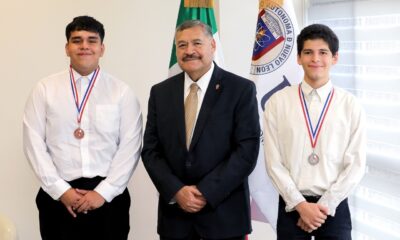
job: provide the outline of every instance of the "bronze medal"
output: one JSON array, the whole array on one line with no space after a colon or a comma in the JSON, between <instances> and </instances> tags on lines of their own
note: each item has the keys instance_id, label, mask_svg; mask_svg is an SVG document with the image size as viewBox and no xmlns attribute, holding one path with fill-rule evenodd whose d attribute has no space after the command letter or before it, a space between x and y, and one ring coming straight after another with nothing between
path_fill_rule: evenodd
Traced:
<instances>
[{"instance_id":1,"label":"bronze medal","mask_svg":"<svg viewBox=\"0 0 400 240\"><path fill-rule=\"evenodd\" d=\"M79 126L74 132L74 134L75 138L80 139L82 139L83 138L85 134L83 130L83 128L82 130Z\"/></svg>"}]
</instances>

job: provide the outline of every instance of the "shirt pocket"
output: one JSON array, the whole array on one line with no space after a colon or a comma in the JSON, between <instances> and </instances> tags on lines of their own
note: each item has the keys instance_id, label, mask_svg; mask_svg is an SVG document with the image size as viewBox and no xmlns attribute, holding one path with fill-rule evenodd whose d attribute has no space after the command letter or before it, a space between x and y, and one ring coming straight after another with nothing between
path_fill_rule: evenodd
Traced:
<instances>
[{"instance_id":1,"label":"shirt pocket","mask_svg":"<svg viewBox=\"0 0 400 240\"><path fill-rule=\"evenodd\" d=\"M97 129L101 132L105 132L109 133L111 132L115 132L119 130L120 122L119 105L108 104L106 105L97 105L96 108L96 125Z\"/></svg>"}]
</instances>

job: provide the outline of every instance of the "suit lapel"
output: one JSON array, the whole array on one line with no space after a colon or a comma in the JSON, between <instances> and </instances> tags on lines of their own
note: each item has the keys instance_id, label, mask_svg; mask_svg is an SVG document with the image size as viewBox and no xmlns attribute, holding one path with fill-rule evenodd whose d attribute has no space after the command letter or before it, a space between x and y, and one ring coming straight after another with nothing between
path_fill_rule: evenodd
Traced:
<instances>
[{"instance_id":1,"label":"suit lapel","mask_svg":"<svg viewBox=\"0 0 400 240\"><path fill-rule=\"evenodd\" d=\"M184 73L180 73L182 74L177 75L171 90L171 96L173 100L173 105L171 106L176 112L176 128L179 134L179 139L183 146L186 146L185 125L184 101Z\"/></svg>"},{"instance_id":2,"label":"suit lapel","mask_svg":"<svg viewBox=\"0 0 400 240\"><path fill-rule=\"evenodd\" d=\"M194 147L198 140L210 114L220 94L221 86L222 72L220 68L215 64L214 70L204 98L202 103L195 127L192 139L190 146L190 150Z\"/></svg>"}]
</instances>

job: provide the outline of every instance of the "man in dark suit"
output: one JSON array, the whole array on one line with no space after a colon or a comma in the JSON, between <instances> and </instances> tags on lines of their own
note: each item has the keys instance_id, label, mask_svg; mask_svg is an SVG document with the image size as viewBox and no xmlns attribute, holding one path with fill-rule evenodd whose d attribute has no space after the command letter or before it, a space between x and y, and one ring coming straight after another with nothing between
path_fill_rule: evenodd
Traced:
<instances>
[{"instance_id":1,"label":"man in dark suit","mask_svg":"<svg viewBox=\"0 0 400 240\"><path fill-rule=\"evenodd\" d=\"M161 240L205 240L212 239L235 240L244 239L246 234L251 233L251 226L249 202L248 176L254 168L258 154L260 129L255 86L253 82L223 70L213 63L215 44L210 27L198 20L190 20L177 27L175 36L176 52L178 63L184 72L170 78L152 87L150 95L142 158L145 166L160 195L158 213L158 231Z\"/></svg>"}]
</instances>

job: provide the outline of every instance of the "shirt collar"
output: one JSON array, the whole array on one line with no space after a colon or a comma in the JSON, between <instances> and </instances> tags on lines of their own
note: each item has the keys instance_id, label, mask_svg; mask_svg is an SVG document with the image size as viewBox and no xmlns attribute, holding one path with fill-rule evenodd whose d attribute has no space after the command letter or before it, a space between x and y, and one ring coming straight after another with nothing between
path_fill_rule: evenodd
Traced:
<instances>
[{"instance_id":1,"label":"shirt collar","mask_svg":"<svg viewBox=\"0 0 400 240\"><path fill-rule=\"evenodd\" d=\"M86 76L85 76L80 75L77 71L72 68L73 74L76 82L79 79L88 79L89 82L91 78L92 80L93 75L97 69L96 69L88 75ZM86 77L84 78L82 77Z\"/></svg>"},{"instance_id":2,"label":"shirt collar","mask_svg":"<svg viewBox=\"0 0 400 240\"><path fill-rule=\"evenodd\" d=\"M333 87L331 80L330 80L325 84L319 88L318 89L314 89L303 79L301 86L303 92L305 96L309 96L312 92L314 90L319 98L322 100L327 98Z\"/></svg>"},{"instance_id":3,"label":"shirt collar","mask_svg":"<svg viewBox=\"0 0 400 240\"><path fill-rule=\"evenodd\" d=\"M210 69L196 82L200 90L205 91L211 79L214 68L214 63L212 62ZM185 91L189 91L190 87L191 84L194 83L194 82L186 72L185 73Z\"/></svg>"}]
</instances>

